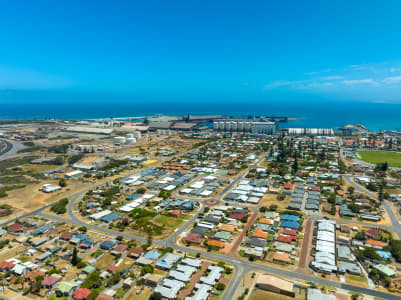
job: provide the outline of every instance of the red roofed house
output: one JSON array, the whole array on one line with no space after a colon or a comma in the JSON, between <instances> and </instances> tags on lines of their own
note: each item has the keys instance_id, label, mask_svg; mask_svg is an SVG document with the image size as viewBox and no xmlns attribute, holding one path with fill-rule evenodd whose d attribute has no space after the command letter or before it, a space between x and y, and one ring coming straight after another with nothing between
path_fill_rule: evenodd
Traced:
<instances>
[{"instance_id":1,"label":"red roofed house","mask_svg":"<svg viewBox=\"0 0 401 300\"><path fill-rule=\"evenodd\" d=\"M91 294L91 290L90 290L86 288L78 288L77 290L73 292L73 298L77 300L81 300L85 299Z\"/></svg>"},{"instance_id":2,"label":"red roofed house","mask_svg":"<svg viewBox=\"0 0 401 300\"><path fill-rule=\"evenodd\" d=\"M113 297L109 295L103 293L99 295L98 296L95 300L113 300Z\"/></svg>"},{"instance_id":3,"label":"red roofed house","mask_svg":"<svg viewBox=\"0 0 401 300\"><path fill-rule=\"evenodd\" d=\"M320 191L320 187L316 186L311 186L310 185L309 190L314 191Z\"/></svg>"},{"instance_id":4,"label":"red roofed house","mask_svg":"<svg viewBox=\"0 0 401 300\"><path fill-rule=\"evenodd\" d=\"M177 217L181 215L181 210L177 209L176 210L172 210L169 212L171 216Z\"/></svg>"},{"instance_id":5,"label":"red roofed house","mask_svg":"<svg viewBox=\"0 0 401 300\"><path fill-rule=\"evenodd\" d=\"M196 244L201 244L202 240L202 236L199 234L195 233L191 233L183 239L185 240L183 241Z\"/></svg>"},{"instance_id":6,"label":"red roofed house","mask_svg":"<svg viewBox=\"0 0 401 300\"><path fill-rule=\"evenodd\" d=\"M291 243L291 242L296 240L296 237L294 236L289 236L281 235L277 237L276 240L277 241L287 243Z\"/></svg>"},{"instance_id":7,"label":"red roofed house","mask_svg":"<svg viewBox=\"0 0 401 300\"><path fill-rule=\"evenodd\" d=\"M63 240L68 241L71 239L73 234L75 234L75 232L71 231L72 232L68 231L65 231L67 232L63 232L60 236L59 238Z\"/></svg>"},{"instance_id":8,"label":"red roofed house","mask_svg":"<svg viewBox=\"0 0 401 300\"><path fill-rule=\"evenodd\" d=\"M119 244L118 246L114 248L111 252L111 254L116 255L121 254L128 249L128 246L124 244Z\"/></svg>"},{"instance_id":9,"label":"red roofed house","mask_svg":"<svg viewBox=\"0 0 401 300\"><path fill-rule=\"evenodd\" d=\"M298 232L297 230L293 229L285 229L283 232L283 234L293 236L297 236Z\"/></svg>"},{"instance_id":10,"label":"red roofed house","mask_svg":"<svg viewBox=\"0 0 401 300\"><path fill-rule=\"evenodd\" d=\"M114 272L117 267L117 266L113 264L114 265L110 265L107 270L108 271L111 273L115 273Z\"/></svg>"},{"instance_id":11,"label":"red roofed house","mask_svg":"<svg viewBox=\"0 0 401 300\"><path fill-rule=\"evenodd\" d=\"M382 249L387 246L388 246L388 244L384 242L370 239L366 241L365 244L366 245L376 249Z\"/></svg>"},{"instance_id":12,"label":"red roofed house","mask_svg":"<svg viewBox=\"0 0 401 300\"><path fill-rule=\"evenodd\" d=\"M230 215L229 218L233 219L240 220L245 216L247 215L244 213L234 213Z\"/></svg>"},{"instance_id":13,"label":"red roofed house","mask_svg":"<svg viewBox=\"0 0 401 300\"><path fill-rule=\"evenodd\" d=\"M16 233L24 232L23 231L24 228L23 225L18 223L14 223L14 224L8 227L8 231Z\"/></svg>"},{"instance_id":14,"label":"red roofed house","mask_svg":"<svg viewBox=\"0 0 401 300\"><path fill-rule=\"evenodd\" d=\"M144 251L142 247L134 247L136 248L132 248L128 250L128 254L126 254L130 257L136 258L140 257L143 253Z\"/></svg>"},{"instance_id":15,"label":"red roofed house","mask_svg":"<svg viewBox=\"0 0 401 300\"><path fill-rule=\"evenodd\" d=\"M59 276L49 276L44 279L43 279L41 283L43 288L45 288L49 289L53 287L56 283L60 281L61 277Z\"/></svg>"},{"instance_id":16,"label":"red roofed house","mask_svg":"<svg viewBox=\"0 0 401 300\"><path fill-rule=\"evenodd\" d=\"M365 235L371 238L378 237L382 236L381 235L381 234L378 230L374 229L371 229L364 231Z\"/></svg>"},{"instance_id":17,"label":"red roofed house","mask_svg":"<svg viewBox=\"0 0 401 300\"><path fill-rule=\"evenodd\" d=\"M292 187L292 184L285 184L284 187L284 189L292 189L293 185Z\"/></svg>"},{"instance_id":18,"label":"red roofed house","mask_svg":"<svg viewBox=\"0 0 401 300\"><path fill-rule=\"evenodd\" d=\"M0 264L0 269L1 273L2 271L6 271L11 269L15 266L15 262L13 261L5 261L1 263Z\"/></svg>"}]
</instances>

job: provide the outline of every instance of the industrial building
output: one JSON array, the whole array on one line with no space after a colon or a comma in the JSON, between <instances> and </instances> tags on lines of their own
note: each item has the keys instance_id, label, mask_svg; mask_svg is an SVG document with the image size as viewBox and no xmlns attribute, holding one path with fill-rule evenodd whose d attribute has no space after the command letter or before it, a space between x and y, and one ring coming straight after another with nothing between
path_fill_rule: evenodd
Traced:
<instances>
[{"instance_id":1,"label":"industrial building","mask_svg":"<svg viewBox=\"0 0 401 300\"><path fill-rule=\"evenodd\" d=\"M239 132L256 134L260 134L273 135L277 133L278 126L276 122L273 122L262 119L255 120L245 119L222 119L213 121L213 131L230 132Z\"/></svg>"},{"instance_id":2,"label":"industrial building","mask_svg":"<svg viewBox=\"0 0 401 300\"><path fill-rule=\"evenodd\" d=\"M334 132L332 128L288 128L288 135L293 136L333 136L334 134Z\"/></svg>"}]
</instances>

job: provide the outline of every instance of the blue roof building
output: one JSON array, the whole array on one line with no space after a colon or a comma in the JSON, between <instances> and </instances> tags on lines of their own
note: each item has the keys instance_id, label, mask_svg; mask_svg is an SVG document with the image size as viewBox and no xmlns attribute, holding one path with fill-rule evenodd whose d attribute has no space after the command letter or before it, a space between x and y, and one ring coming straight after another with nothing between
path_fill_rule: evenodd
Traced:
<instances>
[{"instance_id":1,"label":"blue roof building","mask_svg":"<svg viewBox=\"0 0 401 300\"><path fill-rule=\"evenodd\" d=\"M104 250L109 250L113 248L116 244L116 242L111 240L107 240L105 241L100 244L100 248Z\"/></svg>"},{"instance_id":2,"label":"blue roof building","mask_svg":"<svg viewBox=\"0 0 401 300\"><path fill-rule=\"evenodd\" d=\"M188 201L182 204L182 208L188 210L192 210L196 207L197 203L198 202L192 201Z\"/></svg>"},{"instance_id":3,"label":"blue roof building","mask_svg":"<svg viewBox=\"0 0 401 300\"><path fill-rule=\"evenodd\" d=\"M298 222L292 221L281 221L280 227L281 226L283 228L298 229L300 225L299 224Z\"/></svg>"},{"instance_id":4,"label":"blue roof building","mask_svg":"<svg viewBox=\"0 0 401 300\"><path fill-rule=\"evenodd\" d=\"M135 193L131 194L126 197L126 200L133 200L137 198L138 198L139 194Z\"/></svg>"},{"instance_id":5,"label":"blue roof building","mask_svg":"<svg viewBox=\"0 0 401 300\"><path fill-rule=\"evenodd\" d=\"M80 242L84 241L89 239L89 236L85 233L81 233L83 234L73 234L71 238L72 239L78 240Z\"/></svg>"},{"instance_id":6,"label":"blue roof building","mask_svg":"<svg viewBox=\"0 0 401 300\"><path fill-rule=\"evenodd\" d=\"M382 259L386 260L390 259L392 255L391 252L387 251L380 250L376 250L376 252Z\"/></svg>"},{"instance_id":7,"label":"blue roof building","mask_svg":"<svg viewBox=\"0 0 401 300\"><path fill-rule=\"evenodd\" d=\"M113 212L113 213L107 215L101 218L100 220L104 222L109 223L117 220L121 218L121 217L117 212Z\"/></svg>"},{"instance_id":8,"label":"blue roof building","mask_svg":"<svg viewBox=\"0 0 401 300\"><path fill-rule=\"evenodd\" d=\"M299 220L299 216L287 214L283 214L281 217L281 221L289 221L298 222Z\"/></svg>"},{"instance_id":9,"label":"blue roof building","mask_svg":"<svg viewBox=\"0 0 401 300\"><path fill-rule=\"evenodd\" d=\"M148 251L144 256L146 259L157 260L160 256L160 255L157 251L153 250L152 251Z\"/></svg>"}]
</instances>

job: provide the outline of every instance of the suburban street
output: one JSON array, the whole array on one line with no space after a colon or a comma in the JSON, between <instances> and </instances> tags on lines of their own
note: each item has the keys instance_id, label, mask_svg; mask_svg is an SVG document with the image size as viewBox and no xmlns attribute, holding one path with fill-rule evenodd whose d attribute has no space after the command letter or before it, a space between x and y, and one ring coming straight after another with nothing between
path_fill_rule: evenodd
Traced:
<instances>
[{"instance_id":1,"label":"suburban street","mask_svg":"<svg viewBox=\"0 0 401 300\"><path fill-rule=\"evenodd\" d=\"M202 203L212 199L205 199L200 202L201 206L198 212L194 215L171 235L165 239L153 241L154 245L171 247L176 250L193 254L199 253L206 258L225 262L232 265L235 271L232 279L223 295L223 300L231 300L244 277L249 272L258 270L267 273L315 283L351 291L352 292L388 299L401 299L401 297L373 289L359 287L347 284L337 282L305 274L298 271L291 271L252 262L238 257L228 256L211 252L197 250L181 246L176 244L176 238L187 230L197 220L199 213L203 211ZM53 205L54 203L49 204L36 210L5 222L1 225L6 225L24 217L36 215L57 221L73 224L77 226L85 226L90 229L114 237L121 236L127 239L134 240L143 243L147 242L146 238L109 229L102 226L96 226L77 218L74 209L77 200L81 199L84 194L90 189L107 185L110 181L88 188L77 193L70 197L67 210L68 218L45 213L43 211ZM220 201L229 190L235 186L246 174L250 169L255 167L265 158L263 156L249 167L239 176L234 180L213 199ZM392 221L392 226L376 225L373 226L380 228L393 230L401 238L401 229L396 217L388 204L384 201L385 208ZM377 199L377 197L352 180L353 176L349 175L344 175L344 179L358 191L367 194L371 197ZM373 225L356 221L331 218L338 221L372 226ZM189 151L177 155L177 157L183 155ZM141 171L137 171L130 175L133 175ZM162 164L163 160L155 166ZM314 216L317 220L320 216Z\"/></svg>"}]
</instances>

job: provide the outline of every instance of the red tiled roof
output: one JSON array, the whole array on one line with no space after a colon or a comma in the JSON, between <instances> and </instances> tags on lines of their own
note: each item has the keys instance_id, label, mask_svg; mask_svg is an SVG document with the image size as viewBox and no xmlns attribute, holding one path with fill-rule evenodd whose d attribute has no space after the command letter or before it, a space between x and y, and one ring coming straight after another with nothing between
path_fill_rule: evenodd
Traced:
<instances>
[{"instance_id":1,"label":"red tiled roof","mask_svg":"<svg viewBox=\"0 0 401 300\"><path fill-rule=\"evenodd\" d=\"M131 254L141 255L144 251L142 247L136 247L134 248L130 249L129 248L128 253Z\"/></svg>"},{"instance_id":2,"label":"red tiled roof","mask_svg":"<svg viewBox=\"0 0 401 300\"><path fill-rule=\"evenodd\" d=\"M181 210L177 209L178 210L172 210L169 212L173 215L177 215L177 216L181 214Z\"/></svg>"},{"instance_id":3,"label":"red tiled roof","mask_svg":"<svg viewBox=\"0 0 401 300\"><path fill-rule=\"evenodd\" d=\"M371 240L367 240L365 244L367 245L374 246L382 247L386 247L388 244L384 242L370 239Z\"/></svg>"},{"instance_id":4,"label":"red tiled roof","mask_svg":"<svg viewBox=\"0 0 401 300\"><path fill-rule=\"evenodd\" d=\"M13 268L15 266L15 262L11 261L5 261L1 263L0 264L0 269L8 269L6 270Z\"/></svg>"},{"instance_id":5,"label":"red tiled roof","mask_svg":"<svg viewBox=\"0 0 401 300\"><path fill-rule=\"evenodd\" d=\"M40 276L44 276L45 274L45 273L39 270L33 270L29 272L24 275L24 278L32 280L35 279Z\"/></svg>"},{"instance_id":6,"label":"red tiled roof","mask_svg":"<svg viewBox=\"0 0 401 300\"><path fill-rule=\"evenodd\" d=\"M110 265L107 270L113 272L115 272L113 271L117 268L116 265Z\"/></svg>"},{"instance_id":7,"label":"red tiled roof","mask_svg":"<svg viewBox=\"0 0 401 300\"><path fill-rule=\"evenodd\" d=\"M120 244L112 250L114 251L112 252L121 252L125 251L128 247L128 246L124 244Z\"/></svg>"},{"instance_id":8,"label":"red tiled roof","mask_svg":"<svg viewBox=\"0 0 401 300\"><path fill-rule=\"evenodd\" d=\"M224 248L225 246L225 242L217 240L210 239L207 241L207 245L219 247L217 248Z\"/></svg>"},{"instance_id":9,"label":"red tiled roof","mask_svg":"<svg viewBox=\"0 0 401 300\"><path fill-rule=\"evenodd\" d=\"M76 232L72 232L66 231L67 232L63 232L60 236L60 238L65 240L69 240L73 237L71 236Z\"/></svg>"},{"instance_id":10,"label":"red tiled roof","mask_svg":"<svg viewBox=\"0 0 401 300\"><path fill-rule=\"evenodd\" d=\"M78 300L79 299L86 299L90 294L91 292L92 291L86 288L78 288L73 294L73 298Z\"/></svg>"},{"instance_id":11,"label":"red tiled roof","mask_svg":"<svg viewBox=\"0 0 401 300\"><path fill-rule=\"evenodd\" d=\"M111 296L103 293L99 295L96 299L97 300L111 300L114 298Z\"/></svg>"},{"instance_id":12,"label":"red tiled roof","mask_svg":"<svg viewBox=\"0 0 401 300\"><path fill-rule=\"evenodd\" d=\"M293 236L297 236L298 231L294 229L285 229L283 232L283 234Z\"/></svg>"},{"instance_id":13,"label":"red tiled roof","mask_svg":"<svg viewBox=\"0 0 401 300\"><path fill-rule=\"evenodd\" d=\"M58 282L61 278L62 277L49 276L42 280L42 286L51 286Z\"/></svg>"},{"instance_id":14,"label":"red tiled roof","mask_svg":"<svg viewBox=\"0 0 401 300\"><path fill-rule=\"evenodd\" d=\"M295 240L296 240L296 237L292 236L289 236L281 235L277 237L276 240L277 241L286 243L290 243Z\"/></svg>"},{"instance_id":15,"label":"red tiled roof","mask_svg":"<svg viewBox=\"0 0 401 300\"><path fill-rule=\"evenodd\" d=\"M14 224L8 227L8 229L9 231L18 232L23 230L23 225L22 225L18 223L14 223Z\"/></svg>"},{"instance_id":16,"label":"red tiled roof","mask_svg":"<svg viewBox=\"0 0 401 300\"><path fill-rule=\"evenodd\" d=\"M374 229L368 229L370 230L366 230L365 233L367 236L371 237L380 235L380 232L378 230Z\"/></svg>"},{"instance_id":17,"label":"red tiled roof","mask_svg":"<svg viewBox=\"0 0 401 300\"><path fill-rule=\"evenodd\" d=\"M191 233L186 237L185 236L184 240L190 242L200 244L202 241L202 236L199 234L195 233Z\"/></svg>"},{"instance_id":18,"label":"red tiled roof","mask_svg":"<svg viewBox=\"0 0 401 300\"><path fill-rule=\"evenodd\" d=\"M244 213L234 213L230 215L229 218L236 219L236 220L240 220L245 216L247 215Z\"/></svg>"}]
</instances>

